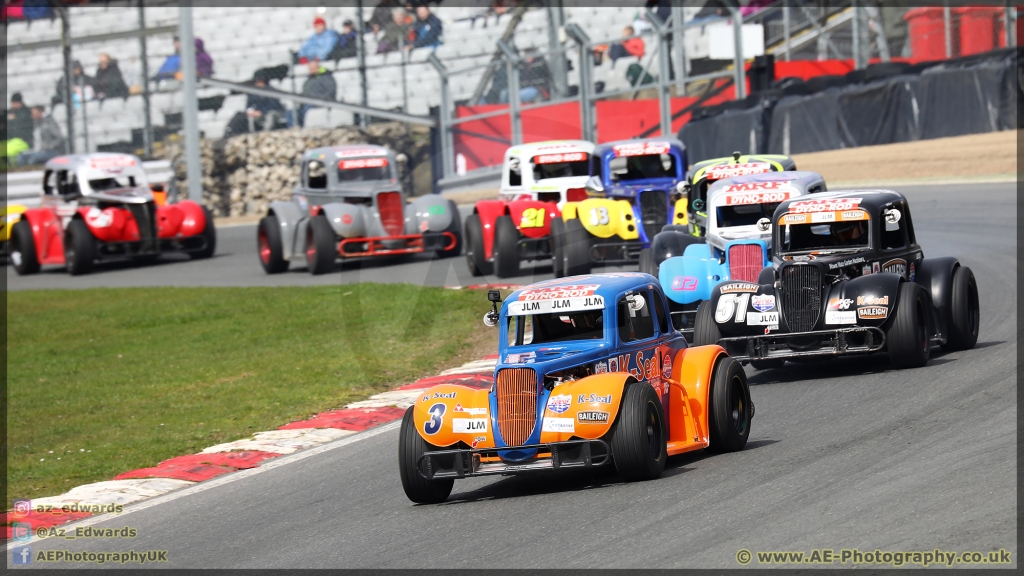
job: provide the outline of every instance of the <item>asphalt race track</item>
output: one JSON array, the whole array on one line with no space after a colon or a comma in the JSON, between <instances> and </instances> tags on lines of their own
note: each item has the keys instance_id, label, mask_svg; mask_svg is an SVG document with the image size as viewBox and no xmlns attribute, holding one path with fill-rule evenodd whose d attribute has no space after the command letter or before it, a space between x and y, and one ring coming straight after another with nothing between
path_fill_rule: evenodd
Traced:
<instances>
[{"instance_id":1,"label":"asphalt race track","mask_svg":"<svg viewBox=\"0 0 1024 576\"><path fill-rule=\"evenodd\" d=\"M988 551L1006 548L1017 566L1016 357L1017 292L1016 185L1011 184L907 187L917 234L927 256L954 255L975 271L981 295L982 331L976 350L948 354L935 347L927 367L894 372L883 355L758 372L747 367L756 413L747 449L728 455L687 454L671 459L661 480L624 485L609 468L596 475L469 479L457 482L452 497L443 505L414 506L404 497L397 471L397 433L394 429L199 492L97 523L100 528L135 527L139 536L129 541L33 541L32 550L169 550L170 567L303 568L462 568L737 567L736 551L809 551L817 549ZM302 271L268 279L257 265L252 227L224 230L222 256L209 262L159 265L142 270L101 271L82 279L47 273L27 280L8 277L12 288L94 285L331 283L362 280L417 281L427 277L431 265L423 262L337 273L313 280ZM455 277L466 263L454 260Z\"/></svg>"}]
</instances>

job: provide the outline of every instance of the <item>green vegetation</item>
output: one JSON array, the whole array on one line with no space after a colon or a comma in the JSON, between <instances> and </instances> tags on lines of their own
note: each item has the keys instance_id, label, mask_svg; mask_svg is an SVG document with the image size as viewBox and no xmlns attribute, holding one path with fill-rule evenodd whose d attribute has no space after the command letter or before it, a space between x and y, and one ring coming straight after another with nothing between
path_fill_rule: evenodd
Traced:
<instances>
[{"instance_id":1,"label":"green vegetation","mask_svg":"<svg viewBox=\"0 0 1024 576\"><path fill-rule=\"evenodd\" d=\"M80 484L110 479L121 472L156 465L159 461L237 439L349 403L487 353L494 348L494 334L479 321L489 305L481 292L398 285L363 284L307 288L175 288L8 292L7 327L8 500L56 495Z\"/></svg>"}]
</instances>

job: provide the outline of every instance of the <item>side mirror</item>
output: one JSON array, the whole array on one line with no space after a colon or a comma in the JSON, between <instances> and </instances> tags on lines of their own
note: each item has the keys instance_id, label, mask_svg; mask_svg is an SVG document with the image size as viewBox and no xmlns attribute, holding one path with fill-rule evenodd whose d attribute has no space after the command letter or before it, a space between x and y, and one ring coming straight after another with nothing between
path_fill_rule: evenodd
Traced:
<instances>
[{"instance_id":1,"label":"side mirror","mask_svg":"<svg viewBox=\"0 0 1024 576\"><path fill-rule=\"evenodd\" d=\"M704 209L705 203L703 199L698 198L693 201L691 205L695 211L700 211Z\"/></svg>"},{"instance_id":2,"label":"side mirror","mask_svg":"<svg viewBox=\"0 0 1024 576\"><path fill-rule=\"evenodd\" d=\"M768 218L762 218L757 221L756 226L758 230L762 232L768 232L771 228L771 220Z\"/></svg>"},{"instance_id":3,"label":"side mirror","mask_svg":"<svg viewBox=\"0 0 1024 576\"><path fill-rule=\"evenodd\" d=\"M590 177L586 182L585 187L588 193L603 194L605 190L602 181L600 177L595 175Z\"/></svg>"},{"instance_id":4,"label":"side mirror","mask_svg":"<svg viewBox=\"0 0 1024 576\"><path fill-rule=\"evenodd\" d=\"M488 290L488 299L492 304L492 310L485 313L483 320L486 327L494 327L498 324L500 317L498 310L498 304L502 301L500 291L498 290Z\"/></svg>"},{"instance_id":5,"label":"side mirror","mask_svg":"<svg viewBox=\"0 0 1024 576\"><path fill-rule=\"evenodd\" d=\"M899 222L901 218L901 213L898 209L892 208L884 211L885 225L885 231L894 231L899 230Z\"/></svg>"},{"instance_id":6,"label":"side mirror","mask_svg":"<svg viewBox=\"0 0 1024 576\"><path fill-rule=\"evenodd\" d=\"M683 195L687 195L690 189L690 185L689 181L684 180L677 183L675 187L676 192Z\"/></svg>"},{"instance_id":7,"label":"side mirror","mask_svg":"<svg viewBox=\"0 0 1024 576\"><path fill-rule=\"evenodd\" d=\"M164 185L160 183L153 183L155 184L151 184L151 190L154 192L164 192Z\"/></svg>"}]
</instances>

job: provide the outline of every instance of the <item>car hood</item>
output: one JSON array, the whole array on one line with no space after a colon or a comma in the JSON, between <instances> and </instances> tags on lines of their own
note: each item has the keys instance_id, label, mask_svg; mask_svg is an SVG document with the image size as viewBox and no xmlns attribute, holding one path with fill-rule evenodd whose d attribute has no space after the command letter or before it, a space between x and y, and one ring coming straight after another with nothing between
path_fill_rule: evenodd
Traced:
<instances>
[{"instance_id":1,"label":"car hood","mask_svg":"<svg viewBox=\"0 0 1024 576\"><path fill-rule=\"evenodd\" d=\"M817 251L784 253L775 258L784 262L810 262L820 265L825 272L835 272L850 267L860 267L870 262L874 254L868 250L834 252L826 250L815 250Z\"/></svg>"},{"instance_id":2,"label":"car hood","mask_svg":"<svg viewBox=\"0 0 1024 576\"><path fill-rule=\"evenodd\" d=\"M631 181L628 183L621 183L612 185L606 188L606 196L623 196L634 197L641 192L651 190L659 190L671 193L678 180L671 178L659 178L649 180Z\"/></svg>"},{"instance_id":3,"label":"car hood","mask_svg":"<svg viewBox=\"0 0 1024 576\"><path fill-rule=\"evenodd\" d=\"M611 353L611 347L602 341L592 343L554 343L509 347L499 360L496 367L499 370L503 368L533 368L543 374L576 366L598 360Z\"/></svg>"}]
</instances>

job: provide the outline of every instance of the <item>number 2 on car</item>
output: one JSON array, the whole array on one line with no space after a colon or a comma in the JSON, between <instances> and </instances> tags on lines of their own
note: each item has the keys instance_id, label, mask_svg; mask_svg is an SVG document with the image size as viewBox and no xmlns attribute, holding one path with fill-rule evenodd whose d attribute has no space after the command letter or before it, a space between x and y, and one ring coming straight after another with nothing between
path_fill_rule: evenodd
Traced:
<instances>
[{"instance_id":1,"label":"number 2 on car","mask_svg":"<svg viewBox=\"0 0 1024 576\"><path fill-rule=\"evenodd\" d=\"M523 213L520 225L520 228L538 228L543 227L545 218L546 209L542 208L527 208Z\"/></svg>"}]
</instances>

